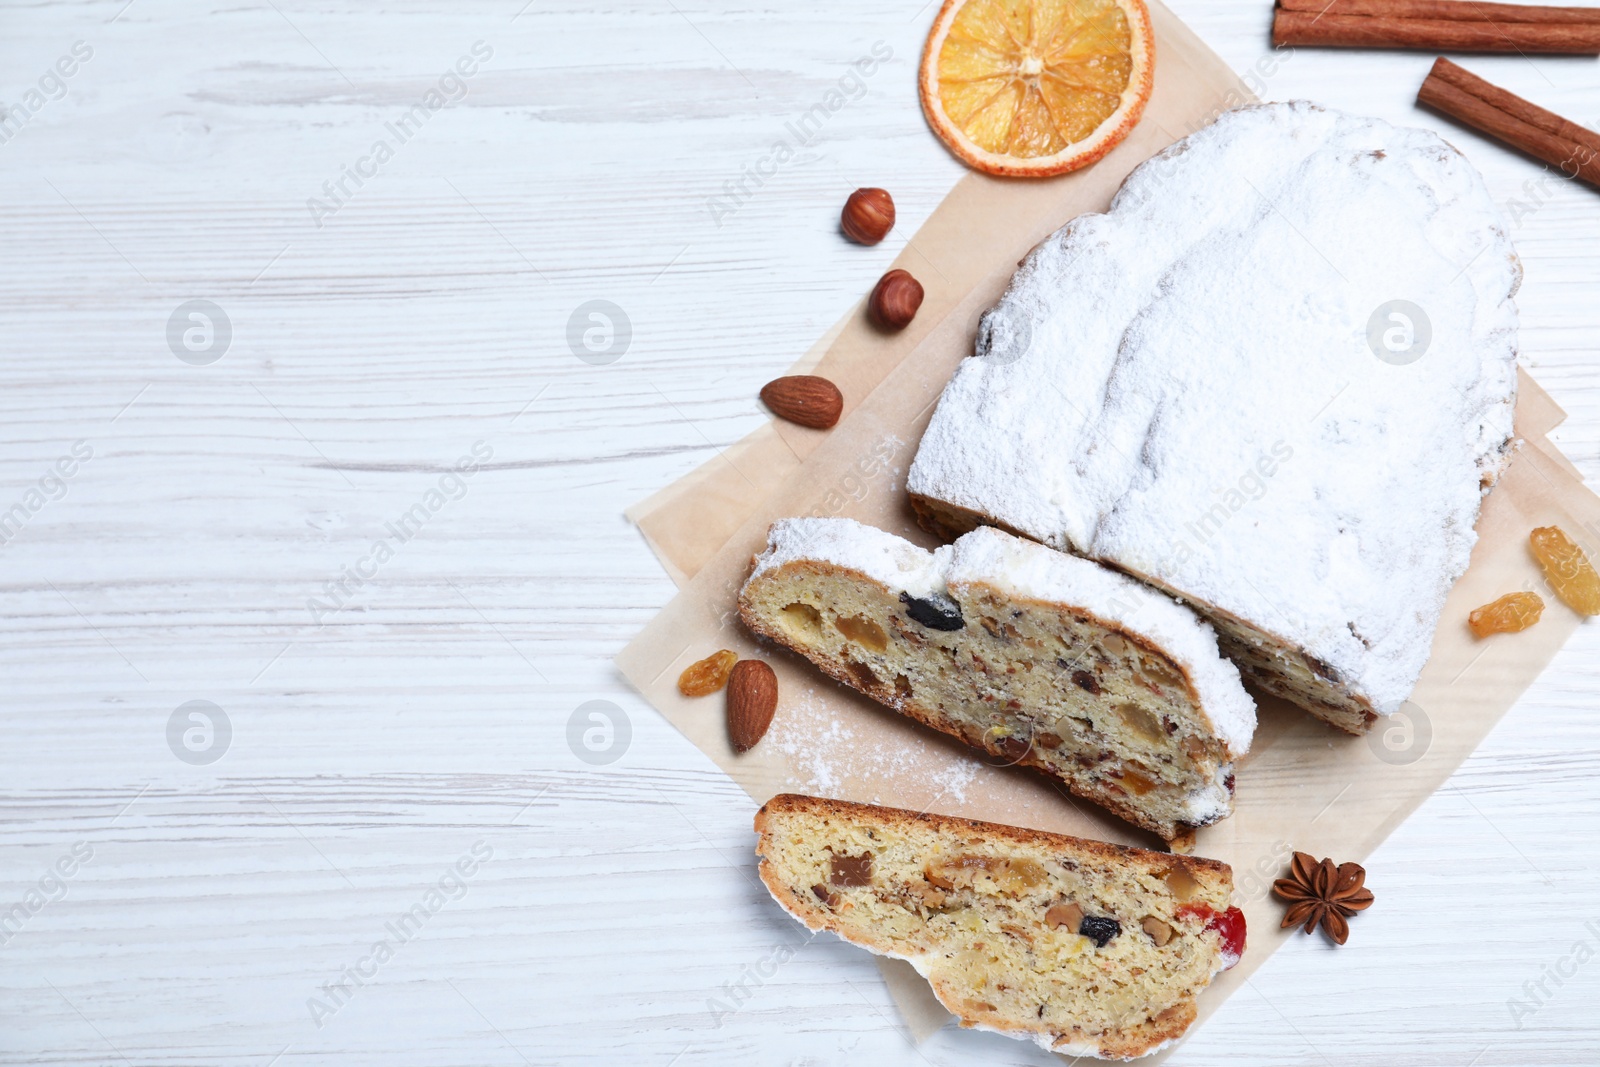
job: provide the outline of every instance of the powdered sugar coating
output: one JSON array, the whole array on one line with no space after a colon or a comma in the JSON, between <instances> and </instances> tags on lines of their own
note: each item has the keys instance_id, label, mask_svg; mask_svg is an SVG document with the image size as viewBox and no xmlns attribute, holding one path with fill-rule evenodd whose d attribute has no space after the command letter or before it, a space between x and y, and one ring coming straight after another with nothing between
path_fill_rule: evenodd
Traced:
<instances>
[{"instance_id":1,"label":"powdered sugar coating","mask_svg":"<svg viewBox=\"0 0 1600 1067\"><path fill-rule=\"evenodd\" d=\"M1235 110L1133 171L1106 214L1078 217L1033 252L983 326L976 358L964 361L942 396L908 477L912 493L979 512L1050 545L1155 578L1191 600L1219 608L1323 661L1347 690L1389 714L1408 696L1428 655L1445 597L1468 563L1482 490L1499 473L1511 436L1515 388L1517 262L1499 212L1473 166L1435 134L1292 102ZM1405 323L1387 316L1399 299L1421 307L1432 336L1425 349L1380 358L1368 337L1406 342Z\"/></svg>"},{"instance_id":2,"label":"powdered sugar coating","mask_svg":"<svg viewBox=\"0 0 1600 1067\"><path fill-rule=\"evenodd\" d=\"M1071 605L1152 644L1185 669L1217 736L1235 759L1247 752L1256 722L1255 705L1241 683L1237 669L1218 654L1214 630L1191 610L1164 594L1105 567L987 527L979 529L931 552L884 531L844 518L792 518L772 525L766 551L758 556L751 578L794 561L819 561L856 571L895 591L922 598L951 594L951 587L980 581L1015 596ZM1195 811L1196 818L1214 813Z\"/></svg>"}]
</instances>

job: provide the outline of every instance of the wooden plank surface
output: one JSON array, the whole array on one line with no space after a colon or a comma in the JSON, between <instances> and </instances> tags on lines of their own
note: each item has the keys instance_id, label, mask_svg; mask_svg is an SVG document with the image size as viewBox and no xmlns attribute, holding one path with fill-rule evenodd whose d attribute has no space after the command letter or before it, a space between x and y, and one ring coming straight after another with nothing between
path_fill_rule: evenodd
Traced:
<instances>
[{"instance_id":1,"label":"wooden plank surface","mask_svg":"<svg viewBox=\"0 0 1600 1067\"><path fill-rule=\"evenodd\" d=\"M0 98L13 109L0 150L0 514L20 505L1 549L0 918L0 1006L0 1062L93 1064L1048 1063L1046 1055L1000 1037L949 1031L910 1045L868 957L831 940L807 941L752 881L748 800L623 684L609 661L673 590L620 511L761 424L755 393L853 304L962 172L922 126L913 71L932 8L893 2L755 7L670 2L609 9L555 3L191 5L95 2L4 9ZM1341 951L1308 938L1281 952L1173 1061L1188 1064L1591 1064L1600 1046L1596 826L1600 819L1599 638L1587 626L1489 741L1368 865L1378 900ZM1483 169L1524 256L1524 362L1571 415L1555 437L1592 485L1600 484L1599 205L1593 193L1411 105L1431 55L1269 51L1267 8L1225 0L1176 0L1177 11L1268 99L1306 98L1441 130ZM1578 122L1600 122L1600 76L1591 60L1514 56L1466 60L1474 71ZM834 231L838 203L862 183L894 191L900 232L877 249L847 246ZM614 362L586 363L568 340L573 312L600 299L624 309L632 335ZM579 759L591 700L614 704L611 763ZM232 336L212 363L202 322L172 316L194 299L220 307ZM852 97L804 144L787 127L833 89ZM848 71L877 45L891 57L853 83Z\"/></svg>"}]
</instances>

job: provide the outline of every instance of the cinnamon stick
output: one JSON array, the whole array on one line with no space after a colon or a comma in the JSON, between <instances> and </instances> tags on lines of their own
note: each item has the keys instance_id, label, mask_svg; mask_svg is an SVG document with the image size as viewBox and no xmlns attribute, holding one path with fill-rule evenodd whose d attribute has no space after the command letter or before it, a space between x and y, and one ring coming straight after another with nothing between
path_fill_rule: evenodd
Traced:
<instances>
[{"instance_id":1,"label":"cinnamon stick","mask_svg":"<svg viewBox=\"0 0 1600 1067\"><path fill-rule=\"evenodd\" d=\"M1418 102L1442 112L1472 128L1519 149L1559 169L1566 177L1576 177L1600 188L1600 135L1475 76L1450 60L1439 57L1418 92Z\"/></svg>"},{"instance_id":2,"label":"cinnamon stick","mask_svg":"<svg viewBox=\"0 0 1600 1067\"><path fill-rule=\"evenodd\" d=\"M1318 15L1381 17L1430 20L1591 25L1600 24L1600 8L1565 7L1496 3L1480 3L1475 0L1278 0L1278 6L1286 10L1312 13Z\"/></svg>"},{"instance_id":3,"label":"cinnamon stick","mask_svg":"<svg viewBox=\"0 0 1600 1067\"><path fill-rule=\"evenodd\" d=\"M1358 15L1318 14L1279 7L1274 14L1273 35L1274 45L1414 49L1436 51L1499 52L1600 55L1600 22L1515 22L1486 20L1409 18L1384 15Z\"/></svg>"}]
</instances>

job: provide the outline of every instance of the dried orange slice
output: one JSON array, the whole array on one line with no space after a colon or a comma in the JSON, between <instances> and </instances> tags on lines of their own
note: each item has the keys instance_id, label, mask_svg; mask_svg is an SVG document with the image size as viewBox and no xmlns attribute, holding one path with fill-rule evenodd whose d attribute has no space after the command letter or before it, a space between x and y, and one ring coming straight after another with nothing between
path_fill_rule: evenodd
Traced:
<instances>
[{"instance_id":1,"label":"dried orange slice","mask_svg":"<svg viewBox=\"0 0 1600 1067\"><path fill-rule=\"evenodd\" d=\"M1124 139L1138 121L1151 92L1154 55L1153 33L1144 0L946 0L930 32L921 63L920 86L923 109L933 130L963 162L988 174L1045 178L1094 163Z\"/></svg>"}]
</instances>

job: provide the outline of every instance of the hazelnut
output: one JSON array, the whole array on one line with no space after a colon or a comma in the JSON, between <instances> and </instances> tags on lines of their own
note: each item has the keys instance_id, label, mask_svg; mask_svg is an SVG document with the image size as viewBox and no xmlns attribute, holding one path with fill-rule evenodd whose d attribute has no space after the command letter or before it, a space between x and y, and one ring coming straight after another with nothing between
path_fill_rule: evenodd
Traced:
<instances>
[{"instance_id":1,"label":"hazelnut","mask_svg":"<svg viewBox=\"0 0 1600 1067\"><path fill-rule=\"evenodd\" d=\"M880 242L893 227L895 220L895 210L892 198L886 190L871 187L858 189L850 195L841 213L841 228L849 239L863 245L874 245Z\"/></svg>"},{"instance_id":2,"label":"hazelnut","mask_svg":"<svg viewBox=\"0 0 1600 1067\"><path fill-rule=\"evenodd\" d=\"M923 286L908 272L900 268L888 272L879 280L870 297L868 310L869 315L876 324L887 330L895 331L903 328L913 320L924 298Z\"/></svg>"}]
</instances>

